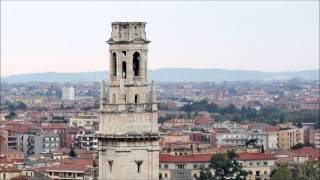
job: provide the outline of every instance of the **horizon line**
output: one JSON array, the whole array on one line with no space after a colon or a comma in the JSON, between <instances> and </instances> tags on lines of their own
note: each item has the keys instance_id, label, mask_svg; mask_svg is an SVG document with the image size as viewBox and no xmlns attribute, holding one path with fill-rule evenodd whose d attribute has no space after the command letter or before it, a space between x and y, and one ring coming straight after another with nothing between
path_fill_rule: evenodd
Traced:
<instances>
[{"instance_id":1,"label":"horizon line","mask_svg":"<svg viewBox=\"0 0 320 180\"><path fill-rule=\"evenodd\" d=\"M311 71L319 71L320 73L320 68L299 70L292 70L274 71L275 72L267 71L252 70L238 69L234 69L216 68L201 68L183 67L168 67L164 68L161 68L151 69L148 71L153 71L165 69L181 69L200 70L217 70L236 71L247 71L252 72L271 73L275 73L292 72ZM64 72L50 71L40 72L28 73L14 74L2 76L0 73L0 77L2 78L6 78L12 76L26 75L35 74L54 73L68 73L72 74L81 73L86 73L103 72L109 72L109 70L95 70L91 71L86 71L68 72Z\"/></svg>"}]
</instances>

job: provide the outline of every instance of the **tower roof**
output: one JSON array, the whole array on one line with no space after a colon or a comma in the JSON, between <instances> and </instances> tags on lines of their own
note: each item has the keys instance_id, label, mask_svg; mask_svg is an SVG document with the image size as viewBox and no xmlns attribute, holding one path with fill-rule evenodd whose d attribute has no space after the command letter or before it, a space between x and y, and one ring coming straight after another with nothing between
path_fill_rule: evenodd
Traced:
<instances>
[{"instance_id":1,"label":"tower roof","mask_svg":"<svg viewBox=\"0 0 320 180\"><path fill-rule=\"evenodd\" d=\"M107 43L112 44L147 44L151 41L147 41L145 29L146 22L113 22L111 23L112 27L111 37L107 42Z\"/></svg>"},{"instance_id":2,"label":"tower roof","mask_svg":"<svg viewBox=\"0 0 320 180\"><path fill-rule=\"evenodd\" d=\"M146 22L140 22L135 21L131 22L112 22L112 25L123 25L136 24L144 24L144 25L148 23Z\"/></svg>"}]
</instances>

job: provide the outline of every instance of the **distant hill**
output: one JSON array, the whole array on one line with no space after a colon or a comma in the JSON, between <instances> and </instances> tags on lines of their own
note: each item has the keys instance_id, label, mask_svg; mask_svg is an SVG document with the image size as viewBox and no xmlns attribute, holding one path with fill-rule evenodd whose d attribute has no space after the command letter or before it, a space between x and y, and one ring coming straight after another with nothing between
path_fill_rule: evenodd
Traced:
<instances>
[{"instance_id":1,"label":"distant hill","mask_svg":"<svg viewBox=\"0 0 320 180\"><path fill-rule=\"evenodd\" d=\"M172 82L195 81L236 81L259 80L267 80L286 79L299 78L309 80L319 80L319 70L306 70L302 71L282 72L270 73L266 72L254 71L236 70L214 69L202 69L180 68L168 68L166 69L162 69L152 70L148 72L149 80L154 80L158 82ZM82 82L108 80L108 72L104 71L96 71L94 72L66 73L59 73L53 72L28 74L14 75L1 78L2 82L12 83L31 82Z\"/></svg>"}]
</instances>

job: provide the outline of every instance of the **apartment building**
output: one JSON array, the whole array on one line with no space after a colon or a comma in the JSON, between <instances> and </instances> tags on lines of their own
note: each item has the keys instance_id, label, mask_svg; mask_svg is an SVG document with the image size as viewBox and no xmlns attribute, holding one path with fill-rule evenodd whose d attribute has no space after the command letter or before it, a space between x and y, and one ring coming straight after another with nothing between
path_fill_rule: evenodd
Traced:
<instances>
[{"instance_id":1,"label":"apartment building","mask_svg":"<svg viewBox=\"0 0 320 180\"><path fill-rule=\"evenodd\" d=\"M60 148L60 139L58 134L45 132L29 131L31 132L26 133L18 134L17 139L17 146L19 150L23 152L27 156L35 155L39 154L43 152L50 152L56 150Z\"/></svg>"},{"instance_id":2,"label":"apartment building","mask_svg":"<svg viewBox=\"0 0 320 180\"><path fill-rule=\"evenodd\" d=\"M272 155L271 154L259 153L255 153L243 152L245 153L241 153L237 154L239 155L236 159L243 168L246 171L250 174L247 176L247 180L269 180L272 170L276 168L275 162L276 158Z\"/></svg>"},{"instance_id":3,"label":"apartment building","mask_svg":"<svg viewBox=\"0 0 320 180\"><path fill-rule=\"evenodd\" d=\"M159 179L162 180L196 180L196 177L199 176L201 169L206 168L209 166L210 160L212 156L212 154L202 154L182 155L178 155L160 154L159 161Z\"/></svg>"},{"instance_id":4,"label":"apartment building","mask_svg":"<svg viewBox=\"0 0 320 180\"><path fill-rule=\"evenodd\" d=\"M313 137L314 141L315 148L320 149L320 129L316 129L314 132L314 139Z\"/></svg>"},{"instance_id":5,"label":"apartment building","mask_svg":"<svg viewBox=\"0 0 320 180\"><path fill-rule=\"evenodd\" d=\"M76 138L78 148L82 149L91 150L96 150L98 147L98 140L96 136L94 131L86 130L80 130L77 135Z\"/></svg>"}]
</instances>

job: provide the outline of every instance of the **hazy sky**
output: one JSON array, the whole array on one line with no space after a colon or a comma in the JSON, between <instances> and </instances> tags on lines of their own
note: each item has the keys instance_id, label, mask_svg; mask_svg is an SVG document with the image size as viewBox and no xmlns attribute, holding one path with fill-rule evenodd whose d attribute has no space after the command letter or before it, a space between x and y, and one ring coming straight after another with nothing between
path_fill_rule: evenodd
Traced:
<instances>
[{"instance_id":1,"label":"hazy sky","mask_svg":"<svg viewBox=\"0 0 320 180\"><path fill-rule=\"evenodd\" d=\"M309 69L317 69L319 65L319 1L260 1L256 2L246 1L233 1L171 2L165 1L159 2L123 2L97 1L93 2L75 1L42 2L32 1L28 2L20 1L11 2L7 1L1 1L1 76L16 74L53 71L58 72L76 72L85 71L108 70L108 45L104 42L110 37L111 21L144 21L148 22L146 29L148 39L152 41L149 46L149 69L174 67L211 68L254 70L273 72L278 71L293 71Z\"/></svg>"}]
</instances>

